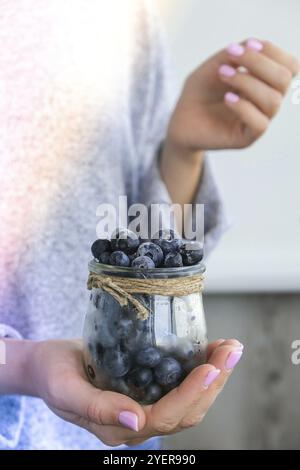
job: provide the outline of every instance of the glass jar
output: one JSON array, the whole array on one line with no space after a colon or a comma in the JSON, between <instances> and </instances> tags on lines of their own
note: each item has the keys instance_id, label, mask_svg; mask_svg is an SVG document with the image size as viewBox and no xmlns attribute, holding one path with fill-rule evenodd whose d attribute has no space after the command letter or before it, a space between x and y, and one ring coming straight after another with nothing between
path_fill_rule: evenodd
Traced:
<instances>
[{"instance_id":1,"label":"glass jar","mask_svg":"<svg viewBox=\"0 0 300 470\"><path fill-rule=\"evenodd\" d=\"M133 294L149 311L148 319L139 320L133 305L121 306L115 298L104 290L92 287L87 313L85 318L83 335L84 345L84 361L87 374L92 384L102 389L111 390L127 395L139 402L145 404L153 403L179 384L193 368L205 362L207 343L207 332L201 291L180 297L156 295ZM99 275L106 275L113 279L114 277L158 279L163 283L164 279L181 278L204 273L206 267L202 264L178 268L157 268L144 271L121 267L104 265L94 260L89 263L90 272Z\"/></svg>"}]
</instances>

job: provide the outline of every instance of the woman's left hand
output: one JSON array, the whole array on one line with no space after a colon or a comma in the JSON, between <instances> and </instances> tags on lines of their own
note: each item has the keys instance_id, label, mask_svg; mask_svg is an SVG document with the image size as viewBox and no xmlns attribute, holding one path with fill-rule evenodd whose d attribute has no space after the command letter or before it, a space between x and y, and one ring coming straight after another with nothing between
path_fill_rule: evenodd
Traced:
<instances>
[{"instance_id":1,"label":"woman's left hand","mask_svg":"<svg viewBox=\"0 0 300 470\"><path fill-rule=\"evenodd\" d=\"M53 412L63 419L83 428L92 433L108 446L117 446L123 444L132 446L158 435L165 435L175 433L200 423L225 385L242 355L243 347L237 340L221 340L216 341L208 346L208 363L199 366L192 371L179 386L175 388L153 405L143 406L125 395L110 391L97 389L89 383L83 367L81 341L73 340L47 341L33 344L30 350L30 356L25 379L30 383L26 386L31 395L41 397Z\"/></svg>"},{"instance_id":2,"label":"woman's left hand","mask_svg":"<svg viewBox=\"0 0 300 470\"><path fill-rule=\"evenodd\" d=\"M277 113L284 97L288 90L292 80L300 69L299 61L293 56L268 41L259 41L255 39L251 39L242 44L233 44L208 60L190 75L187 79L181 95L170 122L168 133L168 139L174 148L196 151L201 150L233 148L245 148L257 140L266 130L271 120Z\"/></svg>"}]
</instances>

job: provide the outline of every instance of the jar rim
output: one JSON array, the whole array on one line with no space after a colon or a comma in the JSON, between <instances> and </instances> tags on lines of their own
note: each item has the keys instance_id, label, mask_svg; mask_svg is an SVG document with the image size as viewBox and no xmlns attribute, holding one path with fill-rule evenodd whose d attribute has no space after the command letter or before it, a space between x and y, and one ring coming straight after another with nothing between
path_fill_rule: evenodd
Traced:
<instances>
[{"instance_id":1,"label":"jar rim","mask_svg":"<svg viewBox=\"0 0 300 470\"><path fill-rule=\"evenodd\" d=\"M141 269L133 269L130 267L126 267L114 266L100 263L93 258L88 264L89 271L96 274L108 274L129 277L143 277L158 278L190 276L198 274L203 274L206 270L205 264L201 262L197 264L191 266L187 266L171 268L153 268L145 270Z\"/></svg>"}]
</instances>

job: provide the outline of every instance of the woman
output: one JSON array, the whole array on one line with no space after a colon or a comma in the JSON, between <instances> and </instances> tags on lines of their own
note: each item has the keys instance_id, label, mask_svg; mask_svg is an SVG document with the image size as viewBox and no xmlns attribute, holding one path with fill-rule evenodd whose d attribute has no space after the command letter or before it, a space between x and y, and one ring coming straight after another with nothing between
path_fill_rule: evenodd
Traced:
<instances>
[{"instance_id":1,"label":"woman","mask_svg":"<svg viewBox=\"0 0 300 470\"><path fill-rule=\"evenodd\" d=\"M225 226L222 204L204 153L208 149L248 147L263 134L276 113L293 77L299 70L299 61L271 43L252 39L243 44L234 44L218 53L189 76L174 111L168 91L168 69L157 19L148 1L54 0L46 3L35 0L12 0L1 4L0 27L2 48L0 56L0 81L2 90L0 136L1 147L0 262L0 333L5 342L7 365L0 365L0 449L98 449L125 444L134 446L154 436L169 434L199 423L225 384L242 355L242 345L236 340L219 340L209 346L208 363L194 370L181 385L153 406L143 407L129 398L112 392L95 390L87 381L81 364L81 342L73 339L79 337L86 300L86 263L96 224L96 205L106 202L116 205L119 195L128 195L129 201L150 204L154 202L205 203L206 254L213 248ZM145 442L144 449L156 448L161 444L156 439Z\"/></svg>"}]
</instances>

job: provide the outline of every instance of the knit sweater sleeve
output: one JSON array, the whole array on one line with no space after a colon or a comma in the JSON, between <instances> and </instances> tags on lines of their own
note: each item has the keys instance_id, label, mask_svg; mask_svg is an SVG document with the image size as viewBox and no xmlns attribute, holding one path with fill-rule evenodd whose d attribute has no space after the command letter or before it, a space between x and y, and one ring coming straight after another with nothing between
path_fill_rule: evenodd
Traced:
<instances>
[{"instance_id":1,"label":"knit sweater sleeve","mask_svg":"<svg viewBox=\"0 0 300 470\"><path fill-rule=\"evenodd\" d=\"M151 10L149 14L149 47L148 70L147 76L148 80L148 93L143 122L144 126L141 134L140 151L143 164L141 169L140 182L139 200L148 206L155 203L162 204L171 204L171 199L167 189L161 177L159 167L159 153L165 137L168 123L174 106L174 99L172 95L172 86L173 78L164 33L157 12ZM195 198L194 203L204 205L204 238L205 256L207 256L216 245L223 233L227 229L228 224L223 201L214 176L208 154L206 154L201 178Z\"/></svg>"},{"instance_id":2,"label":"knit sweater sleeve","mask_svg":"<svg viewBox=\"0 0 300 470\"><path fill-rule=\"evenodd\" d=\"M20 396L0 396L0 449L13 449L17 446L22 428L24 417L24 408L25 398ZM8 338L21 339L21 334L13 328L4 324L0 324L0 367L4 367L9 366L6 364L5 349L3 339Z\"/></svg>"}]
</instances>

